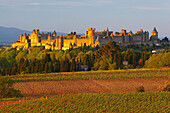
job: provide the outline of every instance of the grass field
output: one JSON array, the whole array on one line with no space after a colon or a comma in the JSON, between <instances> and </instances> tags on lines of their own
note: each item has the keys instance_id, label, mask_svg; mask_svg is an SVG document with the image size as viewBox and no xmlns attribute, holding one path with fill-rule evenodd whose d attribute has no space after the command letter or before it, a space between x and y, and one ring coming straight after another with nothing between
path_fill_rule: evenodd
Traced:
<instances>
[{"instance_id":1,"label":"grass field","mask_svg":"<svg viewBox=\"0 0 170 113\"><path fill-rule=\"evenodd\" d=\"M169 111L170 102L169 93L116 93L114 94L79 94L73 95L75 94L69 95L61 95L54 97L46 99L39 99L35 101L25 102L27 103L18 104L2 107L0 110L0 112L18 112L22 113L29 112L36 112L40 113L45 112L45 113L54 112L65 112L63 113L72 112L78 112L76 113L84 112L88 113L89 112L97 112L95 113L104 112L137 112L135 113L142 112L140 113L147 112L161 112L168 113Z\"/></svg>"}]
</instances>

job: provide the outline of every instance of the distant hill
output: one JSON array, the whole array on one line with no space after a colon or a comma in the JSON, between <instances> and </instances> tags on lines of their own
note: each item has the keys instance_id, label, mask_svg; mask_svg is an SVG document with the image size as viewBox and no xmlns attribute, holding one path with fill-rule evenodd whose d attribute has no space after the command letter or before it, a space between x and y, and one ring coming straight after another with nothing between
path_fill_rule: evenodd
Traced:
<instances>
[{"instance_id":1,"label":"distant hill","mask_svg":"<svg viewBox=\"0 0 170 113\"><path fill-rule=\"evenodd\" d=\"M15 42L19 39L20 35L20 34L24 34L25 33L29 34L32 32L30 31L24 30L12 27L11 28L5 27L0 26L0 44L5 43L9 43L10 45L11 42ZM68 33L57 32L57 35L60 36L61 34L65 35ZM46 33L48 31L41 31L40 29L40 32L42 32ZM79 35L83 35L85 34L81 34ZM52 32L54 31L49 31Z\"/></svg>"},{"instance_id":2,"label":"distant hill","mask_svg":"<svg viewBox=\"0 0 170 113\"><path fill-rule=\"evenodd\" d=\"M10 28L0 26L0 40L1 44L3 42L14 42L18 40L20 35L20 34L29 33L30 33L30 31L18 29L19 28L12 28L14 27Z\"/></svg>"}]
</instances>

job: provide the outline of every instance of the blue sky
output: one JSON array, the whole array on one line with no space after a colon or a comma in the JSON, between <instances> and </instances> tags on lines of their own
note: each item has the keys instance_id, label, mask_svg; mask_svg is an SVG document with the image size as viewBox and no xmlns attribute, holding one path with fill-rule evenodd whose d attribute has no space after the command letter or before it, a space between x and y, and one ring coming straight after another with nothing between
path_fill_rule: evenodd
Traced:
<instances>
[{"instance_id":1,"label":"blue sky","mask_svg":"<svg viewBox=\"0 0 170 113\"><path fill-rule=\"evenodd\" d=\"M94 27L98 30L102 30L108 28L114 32L119 31L122 29L126 29L128 31L132 30L134 32L142 28L147 31L151 32L154 26L157 28L160 37L164 37L166 36L170 37L170 0L0 0L0 26L11 27L16 27L21 29L30 30L35 28L39 28L41 32L42 31L51 31L55 30L58 32L64 32L68 33L72 31L77 31L75 32L83 33L89 27Z\"/></svg>"}]
</instances>

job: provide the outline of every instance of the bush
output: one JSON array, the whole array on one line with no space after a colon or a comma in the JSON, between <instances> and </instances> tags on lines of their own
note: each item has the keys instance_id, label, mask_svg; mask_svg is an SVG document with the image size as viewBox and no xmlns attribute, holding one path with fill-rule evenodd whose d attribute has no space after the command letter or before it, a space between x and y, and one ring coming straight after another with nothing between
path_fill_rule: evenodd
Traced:
<instances>
[{"instance_id":1,"label":"bush","mask_svg":"<svg viewBox=\"0 0 170 113\"><path fill-rule=\"evenodd\" d=\"M124 66L125 69L134 69L134 66L132 65L127 65L129 66Z\"/></svg>"},{"instance_id":2,"label":"bush","mask_svg":"<svg viewBox=\"0 0 170 113\"><path fill-rule=\"evenodd\" d=\"M6 77L7 78L0 78L0 98L4 98L15 97L21 97L22 96L20 91L19 90L15 90L12 86L13 86L13 84L12 80Z\"/></svg>"},{"instance_id":3,"label":"bush","mask_svg":"<svg viewBox=\"0 0 170 113\"><path fill-rule=\"evenodd\" d=\"M139 92L145 92L144 89L144 87L142 86L140 86L136 88L136 91Z\"/></svg>"},{"instance_id":4,"label":"bush","mask_svg":"<svg viewBox=\"0 0 170 113\"><path fill-rule=\"evenodd\" d=\"M170 91L170 83L166 82L164 87L162 91Z\"/></svg>"}]
</instances>

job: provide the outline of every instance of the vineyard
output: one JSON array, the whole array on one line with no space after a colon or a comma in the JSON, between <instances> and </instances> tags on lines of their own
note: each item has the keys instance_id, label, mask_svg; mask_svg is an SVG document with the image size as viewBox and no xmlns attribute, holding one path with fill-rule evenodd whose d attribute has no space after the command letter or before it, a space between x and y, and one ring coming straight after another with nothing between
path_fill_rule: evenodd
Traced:
<instances>
[{"instance_id":1,"label":"vineyard","mask_svg":"<svg viewBox=\"0 0 170 113\"><path fill-rule=\"evenodd\" d=\"M18 104L2 107L0 110L0 112L40 112L38 113L43 112L47 113L52 112L66 112L64 113L71 112L78 112L76 113L83 112L97 112L95 113L104 112L154 112L161 112L168 113L169 111L169 107L170 103L169 93L120 93L114 94L91 94L61 95L46 99L47 98L41 99L39 99L35 101Z\"/></svg>"},{"instance_id":2,"label":"vineyard","mask_svg":"<svg viewBox=\"0 0 170 113\"><path fill-rule=\"evenodd\" d=\"M102 79L96 80L68 80L48 81L37 81L23 82L19 82L14 84L14 88L21 91L21 92L25 97L30 96L38 97L47 96L51 96L63 94L67 94L92 93L123 93L121 92L127 93L132 92L136 92L136 88L140 86L144 86L146 92L157 92L161 89L158 88L163 88L165 84L169 79L165 78L162 78L150 77L148 78L132 78L116 79L112 79L100 80Z\"/></svg>"},{"instance_id":3,"label":"vineyard","mask_svg":"<svg viewBox=\"0 0 170 113\"><path fill-rule=\"evenodd\" d=\"M101 71L79 72L60 73L32 74L21 75L9 76L14 82L14 88L21 91L24 97L21 98L3 99L0 100L0 112L47 112L45 113L52 112L111 112L168 112L170 103L169 94L169 92L160 92L160 89L164 88L167 83L169 84L170 78L170 69L134 69L132 70L117 70ZM136 92L136 88L139 86L144 86L145 92L142 93Z\"/></svg>"},{"instance_id":4,"label":"vineyard","mask_svg":"<svg viewBox=\"0 0 170 113\"><path fill-rule=\"evenodd\" d=\"M67 72L58 73L54 73L38 74L30 74L22 75L10 76L11 79L16 82L36 81L43 81L60 80L81 80L98 79L108 79L125 78L136 78L153 77L165 77L165 78L169 77L170 73L170 69L143 69L145 70L139 69L133 69L131 70L119 70L99 71L81 72L73 72L65 73Z\"/></svg>"}]
</instances>

